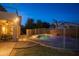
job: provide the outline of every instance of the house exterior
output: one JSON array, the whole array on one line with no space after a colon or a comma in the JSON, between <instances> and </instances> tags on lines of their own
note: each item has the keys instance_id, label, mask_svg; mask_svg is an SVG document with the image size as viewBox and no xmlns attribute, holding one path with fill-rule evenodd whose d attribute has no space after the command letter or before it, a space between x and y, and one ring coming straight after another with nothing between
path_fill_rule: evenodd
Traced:
<instances>
[{"instance_id":1,"label":"house exterior","mask_svg":"<svg viewBox=\"0 0 79 59\"><path fill-rule=\"evenodd\" d=\"M20 34L21 20L21 16L16 15L18 14L13 13L3 12L1 10L0 15L0 36L4 35L8 35L12 36L12 40L14 41L18 41L17 37L18 39Z\"/></svg>"}]
</instances>

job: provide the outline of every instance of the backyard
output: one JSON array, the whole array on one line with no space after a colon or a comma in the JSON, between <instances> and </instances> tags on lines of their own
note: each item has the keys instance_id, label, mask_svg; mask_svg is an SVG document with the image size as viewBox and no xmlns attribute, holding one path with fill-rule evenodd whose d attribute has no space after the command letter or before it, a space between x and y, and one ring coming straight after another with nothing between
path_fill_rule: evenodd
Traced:
<instances>
[{"instance_id":1,"label":"backyard","mask_svg":"<svg viewBox=\"0 0 79 59\"><path fill-rule=\"evenodd\" d=\"M79 28L79 24L77 19L79 19L79 17L77 17L79 13L76 11L79 10L79 9L76 4L47 4L48 3L44 4L29 4L25 3L27 4L14 4L13 6L9 7L11 5L7 4L0 4L0 56L72 56L77 55L75 56L79 55ZM15 12L12 11L13 9ZM20 6L20 10L19 8ZM56 8L53 8L54 7ZM11 10L10 9L11 7ZM67 9L69 10L66 10ZM35 36L36 35L38 36Z\"/></svg>"},{"instance_id":2,"label":"backyard","mask_svg":"<svg viewBox=\"0 0 79 59\"><path fill-rule=\"evenodd\" d=\"M75 52L72 51L69 51L69 50L63 50L63 49L55 49L55 48L50 48L50 47L43 46L39 44L36 44L37 43L31 42L31 41L26 41L26 42L2 42L0 43L0 48L2 48L3 50L0 49L0 52L2 52L3 57L4 55L6 56L9 55L9 56L69 56L69 55L72 56L72 55L77 55ZM4 45L4 47L3 46L1 47L1 45ZM7 46L6 45L7 44ZM4 48L6 48L4 49ZM0 54L1 55L1 53ZM3 54L5 54L3 55ZM2 47L3 47L3 48Z\"/></svg>"},{"instance_id":3,"label":"backyard","mask_svg":"<svg viewBox=\"0 0 79 59\"><path fill-rule=\"evenodd\" d=\"M70 55L75 55L73 52L69 51L60 50L56 49L52 49L44 46L38 45L36 45L32 47L20 48L14 48L11 54L11 55L20 56L56 56L59 55L57 56L61 55L59 56L67 55L65 56Z\"/></svg>"}]
</instances>

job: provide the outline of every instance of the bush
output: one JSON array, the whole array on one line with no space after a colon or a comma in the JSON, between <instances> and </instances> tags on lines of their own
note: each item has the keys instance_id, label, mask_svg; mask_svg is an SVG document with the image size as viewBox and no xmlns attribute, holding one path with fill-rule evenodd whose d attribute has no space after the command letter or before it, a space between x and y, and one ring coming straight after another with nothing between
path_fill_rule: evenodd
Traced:
<instances>
[{"instance_id":1,"label":"bush","mask_svg":"<svg viewBox=\"0 0 79 59\"><path fill-rule=\"evenodd\" d=\"M12 35L0 35L0 41L8 41L12 39Z\"/></svg>"}]
</instances>

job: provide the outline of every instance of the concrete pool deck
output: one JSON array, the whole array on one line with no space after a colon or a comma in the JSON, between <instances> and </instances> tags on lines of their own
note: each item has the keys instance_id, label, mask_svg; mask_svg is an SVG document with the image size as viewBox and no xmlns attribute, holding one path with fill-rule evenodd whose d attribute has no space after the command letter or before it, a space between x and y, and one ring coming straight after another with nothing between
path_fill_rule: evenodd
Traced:
<instances>
[{"instance_id":1,"label":"concrete pool deck","mask_svg":"<svg viewBox=\"0 0 79 59\"><path fill-rule=\"evenodd\" d=\"M49 39L37 39L39 38L35 39L30 39L31 41L41 45L46 46L52 48L62 49L75 51L79 51L79 47L76 40L75 39L70 37L66 37L65 41L62 36L55 36L57 37L53 37Z\"/></svg>"},{"instance_id":2,"label":"concrete pool deck","mask_svg":"<svg viewBox=\"0 0 79 59\"><path fill-rule=\"evenodd\" d=\"M60 47L61 45L64 45L59 43L62 43L63 41L62 40L57 40L61 38L57 38L55 37L55 39L52 40L44 40L42 41L42 40L35 40L35 39L30 39L28 38L28 41L27 38L25 38L27 40L23 42L21 41L21 42L0 42L0 56L10 56L10 55L13 49L15 49L15 48L27 48L27 47L30 47L36 45L36 44L40 44L42 46L50 47L51 48L61 49ZM75 41L74 40L71 40L69 41L69 40L67 41L69 44L70 42L74 44ZM57 46L59 46L59 47L54 47L55 41ZM65 48L62 48L62 49L65 49ZM57 42L56 41L57 41ZM72 42L71 41L72 41ZM60 45L59 44L60 44ZM71 44L70 45L71 45Z\"/></svg>"},{"instance_id":3,"label":"concrete pool deck","mask_svg":"<svg viewBox=\"0 0 79 59\"><path fill-rule=\"evenodd\" d=\"M17 42L0 42L0 56L9 56L9 55L14 47L16 43Z\"/></svg>"},{"instance_id":4,"label":"concrete pool deck","mask_svg":"<svg viewBox=\"0 0 79 59\"><path fill-rule=\"evenodd\" d=\"M24 48L31 47L35 45L36 45L36 43L29 41L25 41L27 42L0 42L0 56L10 56L12 51L14 50L12 49L19 48Z\"/></svg>"},{"instance_id":5,"label":"concrete pool deck","mask_svg":"<svg viewBox=\"0 0 79 59\"><path fill-rule=\"evenodd\" d=\"M36 43L32 41L26 41L26 42L0 42L0 56L16 56L19 53L24 55L23 53L28 53L29 54L29 57L32 52L36 52L37 51L37 49L39 50L40 47L38 48L34 46L38 46L39 45L39 43ZM60 52L60 51L67 51L69 53L75 54L72 51L62 50L61 48L60 50L56 48L56 49L54 49L54 46L52 50L54 49L55 50L59 51L59 52L62 54L62 52ZM31 50L31 52L25 52L25 51L22 51L24 48L27 51L29 49L35 48L35 49ZM47 47L47 49L51 50L50 49L49 46L40 44L41 47ZM42 53L44 53L43 51ZM41 49L42 50L42 48ZM33 50L35 50L33 51ZM44 50L44 49L43 49ZM30 51L30 50L29 50ZM64 52L63 52L64 53ZM27 56L27 55L26 55Z\"/></svg>"}]
</instances>

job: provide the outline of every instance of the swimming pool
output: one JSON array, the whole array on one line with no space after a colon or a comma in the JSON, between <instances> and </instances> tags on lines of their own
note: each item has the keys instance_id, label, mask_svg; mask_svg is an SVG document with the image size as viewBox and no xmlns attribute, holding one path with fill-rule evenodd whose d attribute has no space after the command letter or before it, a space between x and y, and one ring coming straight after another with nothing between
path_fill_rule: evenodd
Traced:
<instances>
[{"instance_id":1,"label":"swimming pool","mask_svg":"<svg viewBox=\"0 0 79 59\"><path fill-rule=\"evenodd\" d=\"M54 47L63 48L73 50L79 50L79 40L77 40L74 38L69 37L65 37L65 40L63 36L59 36L47 35L41 34L39 35L38 35L34 38L32 38L36 40L35 41L40 43Z\"/></svg>"}]
</instances>

